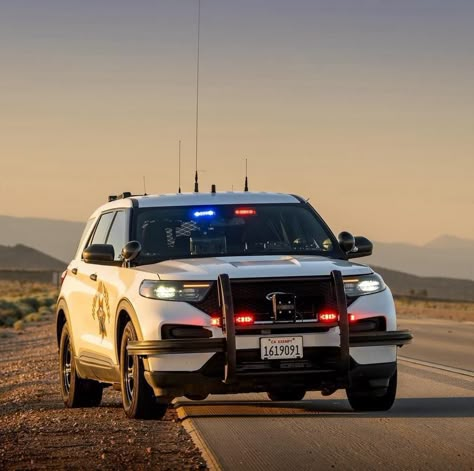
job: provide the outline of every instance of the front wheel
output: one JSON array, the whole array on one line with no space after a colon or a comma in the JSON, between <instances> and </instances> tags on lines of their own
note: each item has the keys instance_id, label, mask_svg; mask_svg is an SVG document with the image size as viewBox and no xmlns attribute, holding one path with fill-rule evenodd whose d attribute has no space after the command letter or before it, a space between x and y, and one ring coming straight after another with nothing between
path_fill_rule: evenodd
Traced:
<instances>
[{"instance_id":1,"label":"front wheel","mask_svg":"<svg viewBox=\"0 0 474 471\"><path fill-rule=\"evenodd\" d=\"M153 390L144 378L144 372L143 361L137 356L128 354L127 347L129 341L137 340L136 332L132 322L128 322L124 330L121 343L120 354L120 369L122 400L124 409L126 414L129 418L140 419L161 419L165 414L169 403L165 400L159 403L155 396Z\"/></svg>"},{"instance_id":2,"label":"front wheel","mask_svg":"<svg viewBox=\"0 0 474 471\"><path fill-rule=\"evenodd\" d=\"M208 396L208 394L185 394L185 397L190 400L195 401L201 401L205 400Z\"/></svg>"},{"instance_id":3,"label":"front wheel","mask_svg":"<svg viewBox=\"0 0 474 471\"><path fill-rule=\"evenodd\" d=\"M102 398L103 387L99 382L80 378L77 374L69 330L67 324L64 324L61 335L59 351L59 366L61 394L65 405L70 408L83 407L90 407L99 406Z\"/></svg>"},{"instance_id":4,"label":"front wheel","mask_svg":"<svg viewBox=\"0 0 474 471\"><path fill-rule=\"evenodd\" d=\"M390 378L388 388L381 390L368 387L362 388L349 388L345 390L350 404L354 411L360 412L375 411L387 411L392 407L395 400L397 388L397 372L396 370L392 377Z\"/></svg>"}]
</instances>

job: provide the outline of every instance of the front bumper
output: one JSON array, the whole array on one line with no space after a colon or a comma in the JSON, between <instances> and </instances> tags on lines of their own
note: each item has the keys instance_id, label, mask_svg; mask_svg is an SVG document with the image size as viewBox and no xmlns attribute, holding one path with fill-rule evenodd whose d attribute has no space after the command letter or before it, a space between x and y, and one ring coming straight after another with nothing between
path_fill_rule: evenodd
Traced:
<instances>
[{"instance_id":1,"label":"front bumper","mask_svg":"<svg viewBox=\"0 0 474 471\"><path fill-rule=\"evenodd\" d=\"M309 369L304 371L256 371L238 372L238 382L228 383L223 383L222 378L224 367L224 359L222 354L216 354L201 370L191 372L171 371L161 372L145 372L145 378L153 389L156 396L162 396L170 398L195 395L204 397L210 394L227 394L257 392L264 392L292 388L308 391L324 390L332 392L338 389L347 387L351 384L368 384L373 387L387 387L390 379L396 371L396 362L383 363L366 365L360 365L352 361L346 378L339 376L337 370L330 368Z\"/></svg>"},{"instance_id":2,"label":"front bumper","mask_svg":"<svg viewBox=\"0 0 474 471\"><path fill-rule=\"evenodd\" d=\"M205 353L217 353L226 351L226 338L221 338L156 340L150 341L130 341L127 348L130 355L145 356L163 354ZM400 346L411 343L413 336L408 330L397 331L349 333L349 347L390 346Z\"/></svg>"}]
</instances>

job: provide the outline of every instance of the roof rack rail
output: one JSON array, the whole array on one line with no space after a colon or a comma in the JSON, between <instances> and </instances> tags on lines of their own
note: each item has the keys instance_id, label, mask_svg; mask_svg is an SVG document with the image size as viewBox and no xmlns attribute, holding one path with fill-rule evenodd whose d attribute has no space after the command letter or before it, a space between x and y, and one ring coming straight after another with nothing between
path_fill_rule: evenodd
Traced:
<instances>
[{"instance_id":1,"label":"roof rack rail","mask_svg":"<svg viewBox=\"0 0 474 471\"><path fill-rule=\"evenodd\" d=\"M110 202L117 200L122 199L128 198L132 196L132 193L130 192L123 192L122 194L116 195L109 195L108 200Z\"/></svg>"}]
</instances>

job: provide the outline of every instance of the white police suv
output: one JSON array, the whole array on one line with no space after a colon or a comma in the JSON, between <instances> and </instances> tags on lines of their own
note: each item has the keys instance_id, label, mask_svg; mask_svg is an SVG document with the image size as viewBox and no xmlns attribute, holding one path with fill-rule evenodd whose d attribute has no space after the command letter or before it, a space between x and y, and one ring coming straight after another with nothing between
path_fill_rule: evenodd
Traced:
<instances>
[{"instance_id":1,"label":"white police suv","mask_svg":"<svg viewBox=\"0 0 474 471\"><path fill-rule=\"evenodd\" d=\"M132 418L162 418L172 398L183 396L197 400L211 394L253 392L266 392L271 400L300 401L308 390L319 390L326 396L343 387L355 411L388 410L394 402L397 384L397 347L412 340L409 331L396 331L396 314L391 293L380 276L368 267L348 260L372 254L372 245L367 239L342 232L337 239L314 209L301 197L285 194L249 192L214 192L149 196L120 195L95 211L88 222L75 256L64 275L57 306L57 335L62 396L67 407L97 406L101 401L103 388L110 385L120 388L126 414Z\"/></svg>"}]
</instances>

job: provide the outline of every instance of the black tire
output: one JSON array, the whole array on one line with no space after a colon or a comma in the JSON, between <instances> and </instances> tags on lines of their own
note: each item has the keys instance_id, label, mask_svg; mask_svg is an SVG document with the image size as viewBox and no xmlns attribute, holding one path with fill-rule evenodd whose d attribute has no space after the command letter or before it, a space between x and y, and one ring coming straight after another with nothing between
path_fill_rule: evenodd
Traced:
<instances>
[{"instance_id":1,"label":"black tire","mask_svg":"<svg viewBox=\"0 0 474 471\"><path fill-rule=\"evenodd\" d=\"M195 401L202 401L208 398L208 394L185 394L185 397L190 400Z\"/></svg>"},{"instance_id":2,"label":"black tire","mask_svg":"<svg viewBox=\"0 0 474 471\"><path fill-rule=\"evenodd\" d=\"M77 373L68 326L64 324L61 335L59 351L59 368L61 393L65 406L69 408L86 407L95 407L101 404L103 388L100 382L80 378Z\"/></svg>"},{"instance_id":3,"label":"black tire","mask_svg":"<svg viewBox=\"0 0 474 471\"><path fill-rule=\"evenodd\" d=\"M152 389L146 381L144 377L144 371L143 362L138 356L132 355L128 355L127 348L128 341L137 340L136 330L130 320L125 326L122 337L120 351L120 370L122 399L123 407L128 418L137 419L161 419L165 414L168 407L168 401L163 398L156 398Z\"/></svg>"},{"instance_id":4,"label":"black tire","mask_svg":"<svg viewBox=\"0 0 474 471\"><path fill-rule=\"evenodd\" d=\"M267 392L269 399L273 401L299 401L303 399L306 393L306 391L302 389L289 389L287 390L279 390L271 391Z\"/></svg>"},{"instance_id":5,"label":"black tire","mask_svg":"<svg viewBox=\"0 0 474 471\"><path fill-rule=\"evenodd\" d=\"M371 389L370 387L360 388L346 389L346 393L350 404L354 411L360 412L375 411L388 411L393 405L396 397L397 385L397 370L390 379L388 387L385 389Z\"/></svg>"}]
</instances>

